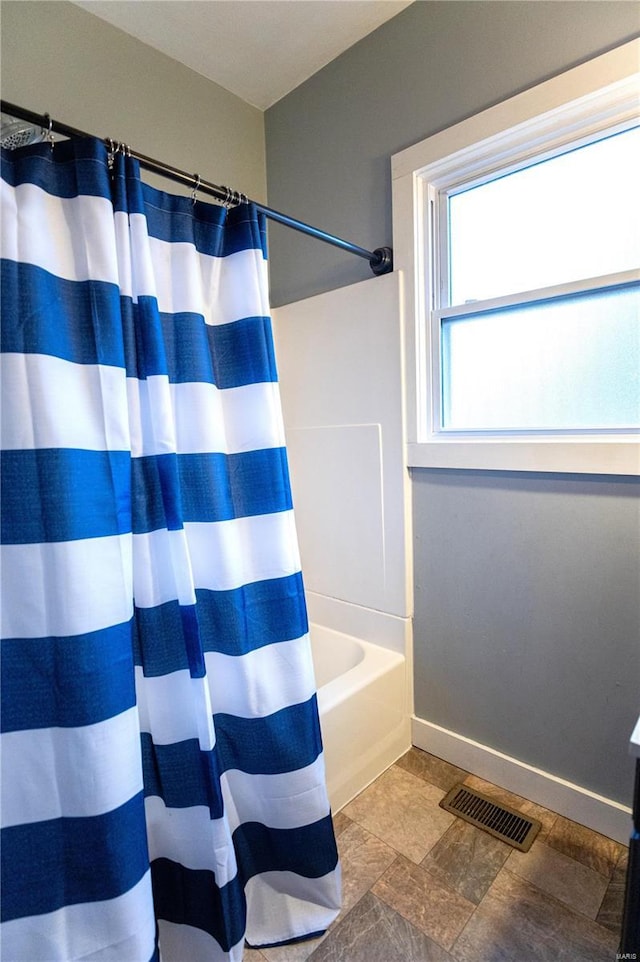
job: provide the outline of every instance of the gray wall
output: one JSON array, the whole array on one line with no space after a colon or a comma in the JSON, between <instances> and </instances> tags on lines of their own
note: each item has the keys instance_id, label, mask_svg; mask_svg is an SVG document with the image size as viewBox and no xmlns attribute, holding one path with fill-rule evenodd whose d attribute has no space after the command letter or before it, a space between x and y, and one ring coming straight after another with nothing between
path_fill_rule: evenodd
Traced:
<instances>
[{"instance_id":1,"label":"gray wall","mask_svg":"<svg viewBox=\"0 0 640 962\"><path fill-rule=\"evenodd\" d=\"M421 717L620 802L630 804L633 772L626 744L640 707L640 530L637 482L601 478L414 470L412 476L415 565L415 653L416 713ZM430 134L640 34L640 6L634 2L418 2L370 35L266 112L269 204L369 248L391 243L390 155ZM270 227L272 304L283 304L371 276L367 263L274 225Z\"/></svg>"},{"instance_id":2,"label":"gray wall","mask_svg":"<svg viewBox=\"0 0 640 962\"><path fill-rule=\"evenodd\" d=\"M2 32L2 99L51 116L74 127L123 141L140 152L207 179L234 187L259 200L266 200L266 181L263 113L207 79L142 43L73 4L65 2L32 2L3 2L0 8ZM144 174L147 182L177 194L183 189L169 181Z\"/></svg>"},{"instance_id":3,"label":"gray wall","mask_svg":"<svg viewBox=\"0 0 640 962\"><path fill-rule=\"evenodd\" d=\"M416 471L413 478L415 589L415 714L612 799L629 802L633 769L626 745L640 707L640 484L629 479L610 480L585 476L556 477L513 473Z\"/></svg>"},{"instance_id":4,"label":"gray wall","mask_svg":"<svg viewBox=\"0 0 640 962\"><path fill-rule=\"evenodd\" d=\"M390 155L489 106L637 35L640 31L640 5L636 2L560 2L541 0L522 2L432 2L418 1L350 49L266 112L268 195L271 206L370 249L392 244ZM270 226L271 296L275 306L372 276L367 262L274 224Z\"/></svg>"}]
</instances>

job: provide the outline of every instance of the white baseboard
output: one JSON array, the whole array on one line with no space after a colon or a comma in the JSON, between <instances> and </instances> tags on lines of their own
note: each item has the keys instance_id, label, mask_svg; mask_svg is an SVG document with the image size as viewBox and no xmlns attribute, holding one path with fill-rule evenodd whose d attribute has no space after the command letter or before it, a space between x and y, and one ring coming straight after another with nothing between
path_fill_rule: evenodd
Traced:
<instances>
[{"instance_id":1,"label":"white baseboard","mask_svg":"<svg viewBox=\"0 0 640 962\"><path fill-rule=\"evenodd\" d=\"M603 835L628 845L631 831L631 809L616 802L529 765L470 739L413 715L412 722L412 744L444 760L583 825Z\"/></svg>"}]
</instances>

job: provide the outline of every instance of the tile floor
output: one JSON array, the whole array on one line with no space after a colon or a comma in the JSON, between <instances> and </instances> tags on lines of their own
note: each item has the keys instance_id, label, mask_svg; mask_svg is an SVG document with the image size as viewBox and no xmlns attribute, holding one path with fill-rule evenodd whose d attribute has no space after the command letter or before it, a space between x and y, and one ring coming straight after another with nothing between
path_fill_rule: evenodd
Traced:
<instances>
[{"instance_id":1,"label":"tile floor","mask_svg":"<svg viewBox=\"0 0 640 962\"><path fill-rule=\"evenodd\" d=\"M333 818L343 869L343 910L324 937L292 946L245 950L244 962L608 962L615 959L619 940L627 851L622 845L480 779L414 747ZM542 822L542 828L529 853L522 853L439 808L439 800L460 781Z\"/></svg>"}]
</instances>

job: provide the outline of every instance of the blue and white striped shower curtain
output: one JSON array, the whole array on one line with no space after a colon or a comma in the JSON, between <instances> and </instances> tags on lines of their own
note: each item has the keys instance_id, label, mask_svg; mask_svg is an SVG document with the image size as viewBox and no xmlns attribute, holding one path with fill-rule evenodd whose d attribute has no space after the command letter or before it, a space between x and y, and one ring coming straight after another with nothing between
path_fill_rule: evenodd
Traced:
<instances>
[{"instance_id":1,"label":"blue and white striped shower curtain","mask_svg":"<svg viewBox=\"0 0 640 962\"><path fill-rule=\"evenodd\" d=\"M339 908L339 868L327 797L299 559L292 509L268 310L264 223L250 205L230 210L166 194L141 183L137 162L118 153L113 172L101 141L82 139L3 152L2 181L2 874L2 959L6 962L239 962L245 940L257 946L300 938L326 929Z\"/></svg>"}]
</instances>

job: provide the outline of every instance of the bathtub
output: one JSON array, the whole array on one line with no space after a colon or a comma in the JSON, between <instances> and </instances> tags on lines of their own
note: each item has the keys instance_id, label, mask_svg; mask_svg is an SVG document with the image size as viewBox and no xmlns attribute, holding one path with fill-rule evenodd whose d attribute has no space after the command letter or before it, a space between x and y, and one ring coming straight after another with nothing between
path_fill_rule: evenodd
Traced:
<instances>
[{"instance_id":1,"label":"bathtub","mask_svg":"<svg viewBox=\"0 0 640 962\"><path fill-rule=\"evenodd\" d=\"M322 626L311 624L310 629L312 651L318 691L318 704L323 741L328 792L334 814L363 789L410 747L410 736L405 658L401 654Z\"/></svg>"}]
</instances>

